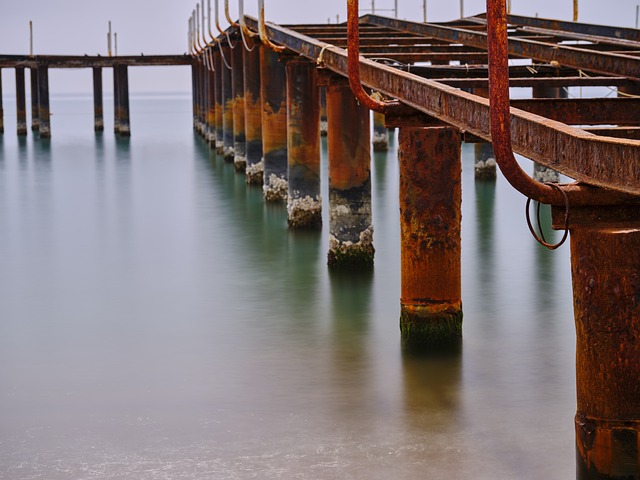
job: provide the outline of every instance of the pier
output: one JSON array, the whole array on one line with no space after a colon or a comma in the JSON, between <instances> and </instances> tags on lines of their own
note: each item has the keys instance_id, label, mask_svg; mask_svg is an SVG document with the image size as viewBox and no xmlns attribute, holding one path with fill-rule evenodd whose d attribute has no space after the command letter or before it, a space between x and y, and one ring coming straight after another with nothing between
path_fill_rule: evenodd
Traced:
<instances>
[{"instance_id":1,"label":"pier","mask_svg":"<svg viewBox=\"0 0 640 480\"><path fill-rule=\"evenodd\" d=\"M463 142L475 144L477 181L495 181L496 165L509 183L527 199L527 217L532 233L544 246L555 250L569 237L576 336L577 409L575 419L578 479L640 479L640 208L640 34L638 30L511 15L500 0L487 0L487 14L444 23L425 23L373 15L359 16L357 0L349 0L349 21L344 24L279 25L243 14L226 29L212 36L212 17L203 6L189 20L190 54L178 56L102 57L0 56L0 68L15 68L17 135L28 135L24 69L31 70L32 130L44 141L50 136L48 70L54 68L92 68L96 131L104 130L101 69L114 68L114 133L131 136L127 68L142 65L183 65L192 68L193 126L206 147L233 164L238 175L245 175L246 183L262 188L265 202L286 203L290 230L320 230L323 210L328 211L329 245L325 245L327 269L342 275L375 269L375 229L371 196L371 156L374 149L384 149L387 129L398 129L400 185L401 279L399 338L404 354L459 353L462 348L463 306L461 264L461 150ZM541 233L539 214L529 202L551 205L553 227L564 232L563 242L551 245ZM328 199L321 199L320 141L326 123L328 159ZM617 96L576 97L578 87L606 87ZM524 172L515 155L535 162L535 172ZM523 98L510 99L510 88L526 89Z\"/></svg>"}]
</instances>

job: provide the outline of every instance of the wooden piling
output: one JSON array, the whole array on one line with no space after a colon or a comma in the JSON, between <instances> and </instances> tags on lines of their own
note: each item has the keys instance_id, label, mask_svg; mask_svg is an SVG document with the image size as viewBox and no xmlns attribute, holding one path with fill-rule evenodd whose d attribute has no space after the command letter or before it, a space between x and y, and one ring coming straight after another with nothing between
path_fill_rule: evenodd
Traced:
<instances>
[{"instance_id":1,"label":"wooden piling","mask_svg":"<svg viewBox=\"0 0 640 480\"><path fill-rule=\"evenodd\" d=\"M262 110L262 128L264 171L264 193L266 201L286 201L288 192L287 169L287 117L286 94L286 72L284 64L279 60L279 55L267 47L260 49L261 92Z\"/></svg>"},{"instance_id":2,"label":"wooden piling","mask_svg":"<svg viewBox=\"0 0 640 480\"><path fill-rule=\"evenodd\" d=\"M16 103L17 125L17 133L19 136L23 136L27 135L26 104L25 91L25 67L15 67L16 91Z\"/></svg>"},{"instance_id":3,"label":"wooden piling","mask_svg":"<svg viewBox=\"0 0 640 480\"><path fill-rule=\"evenodd\" d=\"M223 93L223 71L224 65L219 48L216 48L214 54L215 76L215 114L216 136L216 152L221 155L224 154L224 144Z\"/></svg>"},{"instance_id":4,"label":"wooden piling","mask_svg":"<svg viewBox=\"0 0 640 480\"><path fill-rule=\"evenodd\" d=\"M459 348L462 334L461 270L461 133L454 127L411 128L402 127L399 136L401 252L401 311L400 326L403 349L411 351Z\"/></svg>"},{"instance_id":5,"label":"wooden piling","mask_svg":"<svg viewBox=\"0 0 640 480\"><path fill-rule=\"evenodd\" d=\"M39 115L39 134L41 139L49 138L51 137L50 116L49 91L48 72L48 65L39 65L37 74L38 82Z\"/></svg>"},{"instance_id":6,"label":"wooden piling","mask_svg":"<svg viewBox=\"0 0 640 480\"><path fill-rule=\"evenodd\" d=\"M263 47L257 42L252 39L247 39L252 50L245 53L244 60L245 117L246 151L246 183L254 185L263 185L263 169L264 167L262 145L262 116L260 70L260 51Z\"/></svg>"},{"instance_id":7,"label":"wooden piling","mask_svg":"<svg viewBox=\"0 0 640 480\"><path fill-rule=\"evenodd\" d=\"M236 38L236 44L232 51L232 78L233 110L234 156L234 163L236 171L245 171L246 167L246 145L245 122L245 104L244 81L244 53L245 49L241 39Z\"/></svg>"},{"instance_id":8,"label":"wooden piling","mask_svg":"<svg viewBox=\"0 0 640 480\"><path fill-rule=\"evenodd\" d=\"M221 68L222 72L222 105L223 127L223 154L225 161L234 162L234 126L233 109L234 105L233 88L233 82L232 71L230 67L232 60L231 48L228 46L222 46L222 55L223 55Z\"/></svg>"},{"instance_id":9,"label":"wooden piling","mask_svg":"<svg viewBox=\"0 0 640 480\"><path fill-rule=\"evenodd\" d=\"M37 67L31 67L30 70L31 103L31 129L34 133L39 131L39 91Z\"/></svg>"},{"instance_id":10,"label":"wooden piling","mask_svg":"<svg viewBox=\"0 0 640 480\"><path fill-rule=\"evenodd\" d=\"M369 110L354 98L347 80L342 78L331 78L327 90L329 185L330 237L328 264L331 269L372 269L374 260L373 233L371 203L371 179L370 174L371 152L371 142Z\"/></svg>"},{"instance_id":11,"label":"wooden piling","mask_svg":"<svg viewBox=\"0 0 640 480\"><path fill-rule=\"evenodd\" d=\"M640 442L640 217L637 206L599 207L571 207L570 222L571 261L576 331L576 369L577 411L575 419L578 480L640 479L639 450ZM565 207L553 207L554 228L564 228Z\"/></svg>"},{"instance_id":12,"label":"wooden piling","mask_svg":"<svg viewBox=\"0 0 640 480\"><path fill-rule=\"evenodd\" d=\"M93 86L94 108L94 131L99 132L104 131L103 98L103 92L102 69L101 67L93 67Z\"/></svg>"},{"instance_id":13,"label":"wooden piling","mask_svg":"<svg viewBox=\"0 0 640 480\"><path fill-rule=\"evenodd\" d=\"M320 192L320 104L316 64L301 57L294 60L289 60L286 65L287 103L288 198L288 223L290 228L320 228L322 223L322 206Z\"/></svg>"}]
</instances>

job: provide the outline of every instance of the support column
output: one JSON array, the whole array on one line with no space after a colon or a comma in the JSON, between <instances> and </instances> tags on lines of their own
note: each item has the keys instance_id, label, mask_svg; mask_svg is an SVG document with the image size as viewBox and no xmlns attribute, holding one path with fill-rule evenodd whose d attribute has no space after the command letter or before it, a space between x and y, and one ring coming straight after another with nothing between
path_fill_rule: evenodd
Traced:
<instances>
[{"instance_id":1,"label":"support column","mask_svg":"<svg viewBox=\"0 0 640 480\"><path fill-rule=\"evenodd\" d=\"M260 52L262 117L263 154L264 158L264 181L263 188L266 201L286 201L288 192L287 165L287 116L286 93L286 70L277 53L268 48L262 48Z\"/></svg>"},{"instance_id":2,"label":"support column","mask_svg":"<svg viewBox=\"0 0 640 480\"><path fill-rule=\"evenodd\" d=\"M211 148L215 148L216 136L216 115L215 92L215 72L211 70L206 70L208 90L207 95L207 111L206 115L208 128L208 135L205 139ZM213 58L212 54L210 58Z\"/></svg>"},{"instance_id":3,"label":"support column","mask_svg":"<svg viewBox=\"0 0 640 480\"><path fill-rule=\"evenodd\" d=\"M316 64L301 58L288 61L286 66L287 94L287 123L288 181L288 223L290 228L320 228L322 223L322 206L320 192L320 106Z\"/></svg>"},{"instance_id":4,"label":"support column","mask_svg":"<svg viewBox=\"0 0 640 480\"><path fill-rule=\"evenodd\" d=\"M38 80L39 113L39 132L40 138L51 138L50 119L49 88L48 79L48 67L45 65L39 65L37 74Z\"/></svg>"},{"instance_id":5,"label":"support column","mask_svg":"<svg viewBox=\"0 0 640 480\"><path fill-rule=\"evenodd\" d=\"M322 137L327 136L328 130L327 114L326 105L326 89L324 86L320 88L320 133Z\"/></svg>"},{"instance_id":6,"label":"support column","mask_svg":"<svg viewBox=\"0 0 640 480\"><path fill-rule=\"evenodd\" d=\"M371 162L369 109L357 102L352 93L347 80L341 78L332 79L327 89L329 184L330 242L328 257L329 268L344 269L372 269L374 260L373 233L371 202L371 185L370 166Z\"/></svg>"},{"instance_id":7,"label":"support column","mask_svg":"<svg viewBox=\"0 0 640 480\"><path fill-rule=\"evenodd\" d=\"M104 131L103 100L103 92L102 71L102 67L93 67L93 85L94 107L94 131L99 132Z\"/></svg>"},{"instance_id":8,"label":"support column","mask_svg":"<svg viewBox=\"0 0 640 480\"><path fill-rule=\"evenodd\" d=\"M234 146L234 163L236 171L245 171L246 167L246 146L245 123L245 112L244 73L244 46L241 39L236 39L236 45L232 52L232 66L233 120Z\"/></svg>"},{"instance_id":9,"label":"support column","mask_svg":"<svg viewBox=\"0 0 640 480\"><path fill-rule=\"evenodd\" d=\"M232 56L230 46L222 46L223 57L222 61L222 101L223 123L223 153L225 161L231 162L234 161L234 131L233 106L234 102L233 91L233 83L232 70L226 65L232 62Z\"/></svg>"},{"instance_id":10,"label":"support column","mask_svg":"<svg viewBox=\"0 0 640 480\"><path fill-rule=\"evenodd\" d=\"M37 67L31 67L30 70L31 101L31 129L34 133L39 131L39 91Z\"/></svg>"},{"instance_id":11,"label":"support column","mask_svg":"<svg viewBox=\"0 0 640 480\"><path fill-rule=\"evenodd\" d=\"M385 125L385 116L381 113L373 111L373 150L377 152L384 152L388 151L389 142L387 129ZM380 101L384 101L383 96L378 92L373 92L372 97Z\"/></svg>"},{"instance_id":12,"label":"support column","mask_svg":"<svg viewBox=\"0 0 640 480\"><path fill-rule=\"evenodd\" d=\"M245 109L246 155L246 183L254 185L263 185L263 171L264 167L262 145L262 117L260 70L260 51L263 47L252 39L247 39L253 47L253 50L246 53L244 57L244 71Z\"/></svg>"},{"instance_id":13,"label":"support column","mask_svg":"<svg viewBox=\"0 0 640 480\"><path fill-rule=\"evenodd\" d=\"M17 133L19 136L23 136L27 135L26 104L25 91L25 67L15 67L16 89L16 98L17 120Z\"/></svg>"},{"instance_id":14,"label":"support column","mask_svg":"<svg viewBox=\"0 0 640 480\"><path fill-rule=\"evenodd\" d=\"M4 134L4 114L3 103L2 82L2 70L0 67L0 134Z\"/></svg>"},{"instance_id":15,"label":"support column","mask_svg":"<svg viewBox=\"0 0 640 480\"><path fill-rule=\"evenodd\" d=\"M474 143L475 163L474 161L475 178L478 180L495 180L497 175L497 164L496 162L492 144L487 142ZM489 88L474 88L473 91L474 94L485 98L489 97Z\"/></svg>"},{"instance_id":16,"label":"support column","mask_svg":"<svg viewBox=\"0 0 640 480\"><path fill-rule=\"evenodd\" d=\"M461 134L456 128L448 127L413 128L405 127L400 129L399 140L400 182L401 267L401 309L400 326L403 349L413 351L456 348L460 346L462 331L461 269Z\"/></svg>"},{"instance_id":17,"label":"support column","mask_svg":"<svg viewBox=\"0 0 640 480\"><path fill-rule=\"evenodd\" d=\"M637 206L625 207L574 207L570 210L571 256L574 310L576 329L576 367L577 411L575 419L577 454L577 479L582 480L640 479L639 451L640 447L640 217ZM553 207L554 228L561 228L564 221L564 207Z\"/></svg>"},{"instance_id":18,"label":"support column","mask_svg":"<svg viewBox=\"0 0 640 480\"><path fill-rule=\"evenodd\" d=\"M119 101L120 105L119 128L119 134L122 136L130 136L129 103L128 76L128 70L126 65L119 65Z\"/></svg>"},{"instance_id":19,"label":"support column","mask_svg":"<svg viewBox=\"0 0 640 480\"><path fill-rule=\"evenodd\" d=\"M114 106L114 131L115 135L120 133L120 118L121 114L120 99L120 70L118 65L113 65L113 84Z\"/></svg>"},{"instance_id":20,"label":"support column","mask_svg":"<svg viewBox=\"0 0 640 480\"><path fill-rule=\"evenodd\" d=\"M535 180L545 183L558 183L560 180L560 174L556 171L548 167L541 165L536 162L534 162L533 176ZM554 87L533 87L533 98L567 98L567 92L564 88Z\"/></svg>"},{"instance_id":21,"label":"support column","mask_svg":"<svg viewBox=\"0 0 640 480\"><path fill-rule=\"evenodd\" d=\"M222 60L219 48L216 48L214 54L215 76L215 114L216 150L218 154L223 155L224 153L224 139L223 96L223 74L222 70L226 68Z\"/></svg>"}]
</instances>

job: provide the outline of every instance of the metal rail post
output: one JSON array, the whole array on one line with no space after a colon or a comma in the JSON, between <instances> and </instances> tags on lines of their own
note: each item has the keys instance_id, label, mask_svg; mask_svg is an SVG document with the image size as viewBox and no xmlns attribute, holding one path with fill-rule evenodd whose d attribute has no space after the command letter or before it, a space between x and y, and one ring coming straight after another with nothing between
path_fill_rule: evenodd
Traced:
<instances>
[{"instance_id":1,"label":"metal rail post","mask_svg":"<svg viewBox=\"0 0 640 480\"><path fill-rule=\"evenodd\" d=\"M331 79L327 92L329 183L330 239L328 258L328 267L338 269L369 269L373 267L374 255L371 201L371 179L370 172L371 156L370 123L369 110L361 103L357 102L346 79Z\"/></svg>"},{"instance_id":2,"label":"metal rail post","mask_svg":"<svg viewBox=\"0 0 640 480\"><path fill-rule=\"evenodd\" d=\"M263 176L264 180L263 187L266 201L286 201L288 192L287 165L287 119L286 70L277 53L271 49L266 47L260 49L260 64L262 115L262 129L264 168Z\"/></svg>"},{"instance_id":3,"label":"metal rail post","mask_svg":"<svg viewBox=\"0 0 640 480\"><path fill-rule=\"evenodd\" d=\"M288 225L292 228L320 228L322 223L322 207L320 191L320 109L317 68L313 62L303 58L288 60L286 67L287 97L287 113L288 123L287 127L288 177L289 184L288 195Z\"/></svg>"},{"instance_id":4,"label":"metal rail post","mask_svg":"<svg viewBox=\"0 0 640 480\"><path fill-rule=\"evenodd\" d=\"M401 309L400 326L403 349L413 351L456 348L460 346L462 334L461 269L461 135L459 130L453 127L401 127L399 135L401 253Z\"/></svg>"}]
</instances>

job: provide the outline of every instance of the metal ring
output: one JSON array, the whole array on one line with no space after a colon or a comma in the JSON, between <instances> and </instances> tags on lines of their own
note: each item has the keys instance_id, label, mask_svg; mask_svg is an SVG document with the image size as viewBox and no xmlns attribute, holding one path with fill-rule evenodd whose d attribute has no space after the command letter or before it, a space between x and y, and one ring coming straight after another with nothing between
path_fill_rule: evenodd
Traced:
<instances>
[{"instance_id":1,"label":"metal ring","mask_svg":"<svg viewBox=\"0 0 640 480\"><path fill-rule=\"evenodd\" d=\"M551 244L547 242L543 232L540 220L540 205L539 201L536 212L538 228L540 232L540 237L535 231L531 222L529 211L530 211L530 206L532 199L528 197L526 204L526 218L528 227L531 233L536 240L536 241L550 250L555 250L565 243L569 232L569 200L565 191L558 185L554 183L545 183L548 185L560 191L564 197L565 203L564 228L564 232L563 236L559 242L555 244Z\"/></svg>"}]
</instances>

